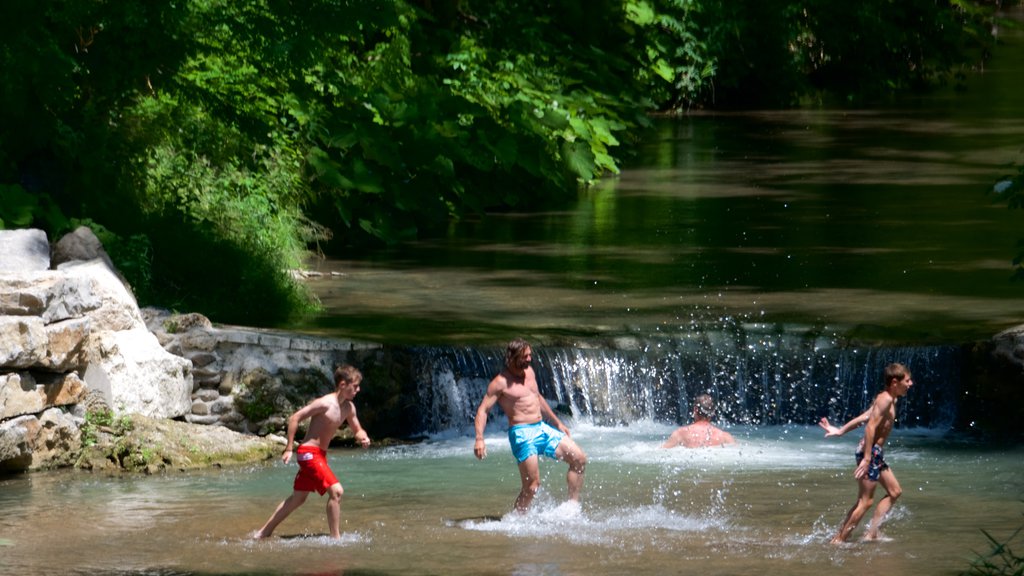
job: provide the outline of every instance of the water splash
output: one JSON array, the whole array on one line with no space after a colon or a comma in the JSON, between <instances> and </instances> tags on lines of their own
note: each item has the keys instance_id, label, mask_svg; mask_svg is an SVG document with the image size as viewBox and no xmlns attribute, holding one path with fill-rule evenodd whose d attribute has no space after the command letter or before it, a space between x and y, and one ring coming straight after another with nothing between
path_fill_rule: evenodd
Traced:
<instances>
[{"instance_id":1,"label":"water splash","mask_svg":"<svg viewBox=\"0 0 1024 576\"><path fill-rule=\"evenodd\" d=\"M863 411L880 388L880 377L885 364L898 361L908 366L914 375L915 387L899 407L896 426L947 429L956 421L960 352L957 346L853 348L815 331L756 324L735 324L671 339L618 341L615 347L535 347L534 366L542 394L572 418L604 426L627 425L647 420L682 424L690 419L692 397L707 392L717 399L721 422L750 425L810 425L823 416L841 422ZM473 415L490 379L501 369L503 351L497 348L427 347L416 349L416 373L420 403L417 422L425 433L454 430L462 434L472 429Z\"/></svg>"}]
</instances>

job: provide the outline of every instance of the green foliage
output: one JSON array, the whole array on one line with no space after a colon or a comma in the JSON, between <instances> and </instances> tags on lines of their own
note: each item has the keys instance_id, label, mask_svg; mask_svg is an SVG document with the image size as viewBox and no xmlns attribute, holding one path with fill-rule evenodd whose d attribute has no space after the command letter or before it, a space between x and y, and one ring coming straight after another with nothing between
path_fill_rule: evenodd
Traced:
<instances>
[{"instance_id":1,"label":"green foliage","mask_svg":"<svg viewBox=\"0 0 1024 576\"><path fill-rule=\"evenodd\" d=\"M32 224L38 205L38 198L28 193L20 185L0 185L0 229L26 227Z\"/></svg>"},{"instance_id":2,"label":"green foliage","mask_svg":"<svg viewBox=\"0 0 1024 576\"><path fill-rule=\"evenodd\" d=\"M642 66L636 67L637 82L646 87L648 96L656 108L677 110L689 107L700 99L708 90L717 68L716 58L710 52L699 25L698 16L704 8L703 3L696 0L627 0L624 4L625 26L631 33L631 49Z\"/></svg>"},{"instance_id":3,"label":"green foliage","mask_svg":"<svg viewBox=\"0 0 1024 576\"><path fill-rule=\"evenodd\" d=\"M267 325L316 307L287 271L300 266L308 250L343 250L366 243L390 243L442 232L450 221L478 212L556 205L574 199L580 186L617 172L631 144L643 135L650 110L682 110L693 106L790 105L813 93L834 94L847 101L937 82L989 48L989 10L971 0L833 3L816 0L587 0L498 2L481 0L256 0L248 3L223 0L116 2L112 0L11 0L0 5L4 41L0 52L0 226L42 226L53 236L75 219L87 219L106 234L105 248L133 285L141 303L196 310L218 321Z\"/></svg>"},{"instance_id":4,"label":"green foliage","mask_svg":"<svg viewBox=\"0 0 1024 576\"><path fill-rule=\"evenodd\" d=\"M100 432L104 432L117 437L122 437L133 430L133 424L128 416L116 417L110 409L103 409L89 410L85 416L85 421L80 429L83 447L90 447L96 445Z\"/></svg>"},{"instance_id":5,"label":"green foliage","mask_svg":"<svg viewBox=\"0 0 1024 576\"><path fill-rule=\"evenodd\" d=\"M65 229L68 225L68 220L47 194L33 194L26 191L20 184L0 184L0 229L7 229L24 228L37 226L46 229Z\"/></svg>"},{"instance_id":6,"label":"green foliage","mask_svg":"<svg viewBox=\"0 0 1024 576\"><path fill-rule=\"evenodd\" d=\"M810 97L847 103L879 98L898 91L921 89L955 81L964 68L981 62L990 53L994 40L990 32L994 9L981 2L965 0L954 1L912 0L903 3L884 0L839 3L820 0L739 0L733 1L711 0L702 3L701 24L712 57L718 62L713 92L706 94L704 100L718 106L791 106Z\"/></svg>"},{"instance_id":7,"label":"green foliage","mask_svg":"<svg viewBox=\"0 0 1024 576\"><path fill-rule=\"evenodd\" d=\"M1004 203L1011 209L1019 209L1024 208L1024 163L1017 167L1017 174L1004 176L993 186L992 191L996 201ZM1018 239L1017 244L1018 251L1012 262L1015 269L1013 279L1018 280L1024 280L1024 239Z\"/></svg>"},{"instance_id":8,"label":"green foliage","mask_svg":"<svg viewBox=\"0 0 1024 576\"><path fill-rule=\"evenodd\" d=\"M961 576L1024 576L1024 557L1010 548L1010 544L1014 542L1022 532L1024 527L1016 529L1009 537L1004 540L997 539L987 531L981 530L990 543L991 548L988 552L983 554L979 553L967 571L961 572Z\"/></svg>"}]
</instances>

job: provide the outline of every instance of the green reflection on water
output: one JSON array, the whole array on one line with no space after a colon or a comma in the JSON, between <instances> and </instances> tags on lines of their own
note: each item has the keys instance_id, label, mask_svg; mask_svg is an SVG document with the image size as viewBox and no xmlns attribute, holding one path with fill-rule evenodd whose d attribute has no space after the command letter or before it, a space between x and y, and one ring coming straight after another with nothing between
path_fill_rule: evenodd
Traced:
<instances>
[{"instance_id":1,"label":"green reflection on water","mask_svg":"<svg viewBox=\"0 0 1024 576\"><path fill-rule=\"evenodd\" d=\"M1024 157L1024 101L1017 96L1024 87L1024 51L1005 50L995 69L977 77L967 93L948 92L868 110L808 110L705 114L661 120L624 173L582 193L576 205L489 216L452 225L448 236L313 265L343 274L310 282L325 305L325 314L287 328L390 343L479 343L501 341L516 333L543 340L683 333L695 322L722 317L831 327L840 335L893 343L953 343L983 339L1024 319L1024 287L1009 280L1024 214L992 202L991 185Z\"/></svg>"}]
</instances>

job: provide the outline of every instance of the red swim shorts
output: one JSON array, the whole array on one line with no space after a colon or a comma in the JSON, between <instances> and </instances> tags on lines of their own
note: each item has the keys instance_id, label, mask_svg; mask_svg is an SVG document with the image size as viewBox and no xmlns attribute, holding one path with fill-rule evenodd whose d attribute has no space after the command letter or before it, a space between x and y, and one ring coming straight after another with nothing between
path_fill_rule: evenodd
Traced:
<instances>
[{"instance_id":1,"label":"red swim shorts","mask_svg":"<svg viewBox=\"0 0 1024 576\"><path fill-rule=\"evenodd\" d=\"M316 446L300 445L297 450L297 460L300 468L294 479L293 490L310 492L315 491L322 495L334 484L340 482L328 466L325 451Z\"/></svg>"}]
</instances>

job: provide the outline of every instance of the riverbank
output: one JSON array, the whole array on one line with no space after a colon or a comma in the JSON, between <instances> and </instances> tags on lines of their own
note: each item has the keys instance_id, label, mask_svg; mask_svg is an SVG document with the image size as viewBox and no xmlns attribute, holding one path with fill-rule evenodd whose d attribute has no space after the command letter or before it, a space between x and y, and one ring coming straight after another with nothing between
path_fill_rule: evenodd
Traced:
<instances>
[{"instance_id":1,"label":"riverbank","mask_svg":"<svg viewBox=\"0 0 1024 576\"><path fill-rule=\"evenodd\" d=\"M373 438L408 438L425 432L466 431L480 394L501 361L499 348L388 346L256 328L217 326L201 315L138 308L130 292L97 250L88 258L51 264L48 241L37 232L0 232L0 289L0 473L67 467L152 473L261 461L278 455L286 417L313 397L330 392L332 367L345 362L361 368L367 382L359 398L360 419ZM614 347L590 348L583 345L537 346L538 377L549 398L570 407L574 416L596 423L682 420L695 388L708 389L728 401L722 413L728 421L755 425L806 424L816 420L823 409L839 420L862 408L856 382L873 380L878 362L915 357L912 368L924 383L902 416L912 426L941 427L999 441L1019 441L1024 397L1024 329L1001 332L990 340L939 349L876 349L866 355L834 348L817 335L794 332L706 333L698 340L651 344L637 338L619 339ZM760 385L766 378L779 383L769 388ZM13 272L15 262L27 270Z\"/></svg>"}]
</instances>

